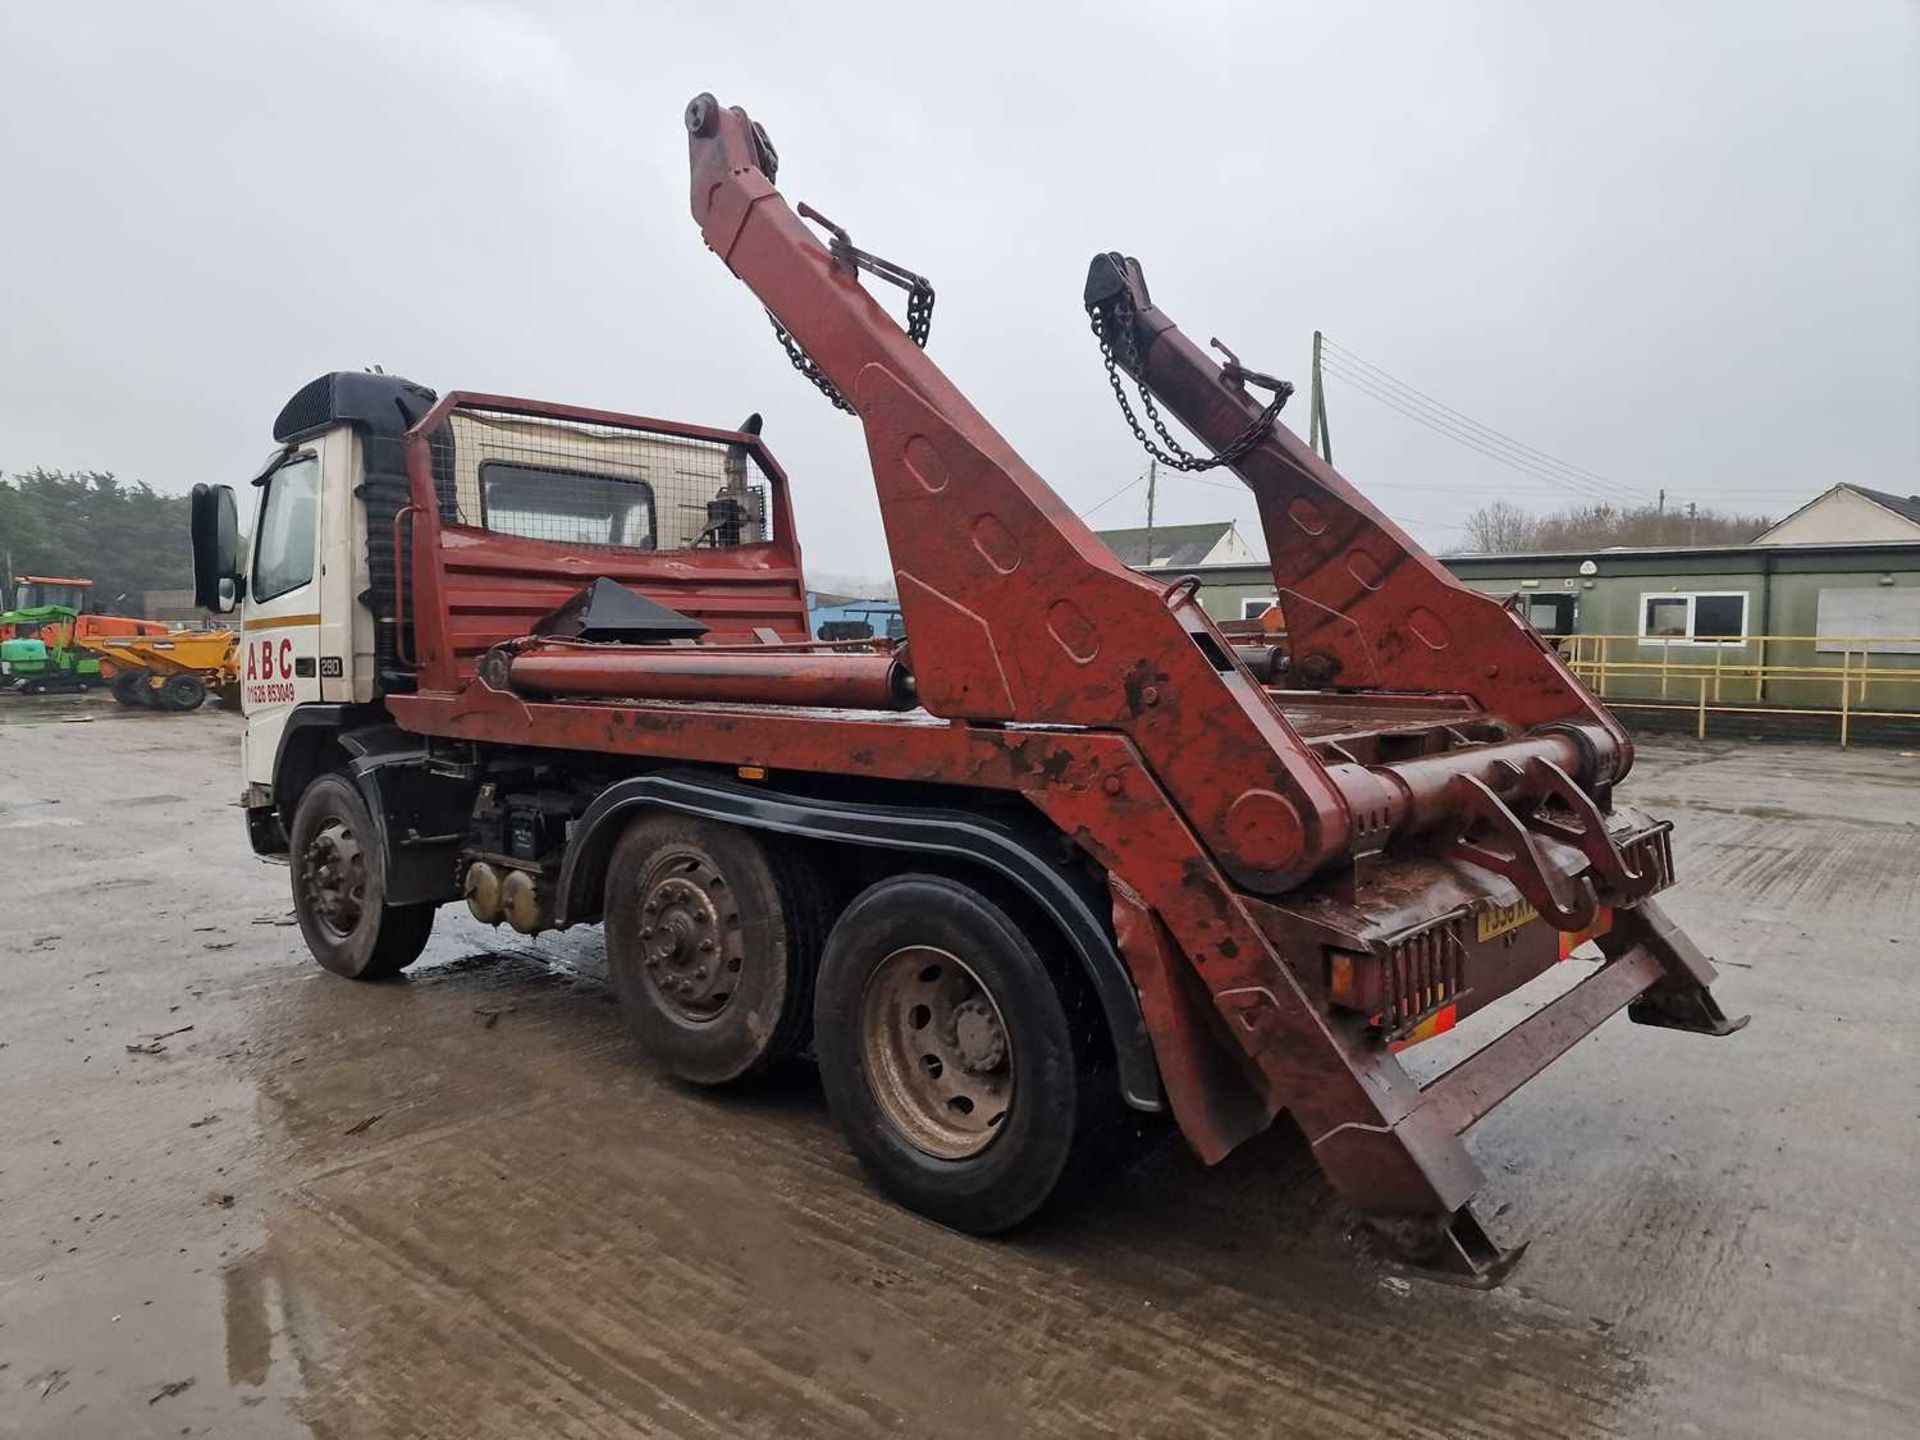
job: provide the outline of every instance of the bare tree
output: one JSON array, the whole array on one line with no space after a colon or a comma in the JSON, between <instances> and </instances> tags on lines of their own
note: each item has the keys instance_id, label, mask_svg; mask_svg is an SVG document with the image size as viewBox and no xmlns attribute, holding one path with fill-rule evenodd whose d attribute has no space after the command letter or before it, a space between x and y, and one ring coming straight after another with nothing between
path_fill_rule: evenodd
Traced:
<instances>
[{"instance_id":1,"label":"bare tree","mask_svg":"<svg viewBox=\"0 0 1920 1440\"><path fill-rule=\"evenodd\" d=\"M1745 544L1773 523L1766 515L1733 513L1686 505L1665 507L1648 504L1622 509L1604 505L1574 507L1542 519L1534 543L1541 550L1567 550L1597 548L1604 546L1708 546Z\"/></svg>"},{"instance_id":2,"label":"bare tree","mask_svg":"<svg viewBox=\"0 0 1920 1440\"><path fill-rule=\"evenodd\" d=\"M1621 507L1602 502L1575 505L1539 518L1510 501L1499 500L1470 513L1465 522L1466 549L1471 553L1513 553L1530 550L1549 552L1585 550L1616 546L1705 546L1746 544L1773 522L1765 515L1721 512L1693 506L1668 507L1651 504Z\"/></svg>"},{"instance_id":3,"label":"bare tree","mask_svg":"<svg viewBox=\"0 0 1920 1440\"><path fill-rule=\"evenodd\" d=\"M1532 546L1538 527L1536 518L1512 502L1500 500L1481 507L1470 514L1465 523L1466 536L1470 550L1480 553L1511 553L1526 550Z\"/></svg>"}]
</instances>

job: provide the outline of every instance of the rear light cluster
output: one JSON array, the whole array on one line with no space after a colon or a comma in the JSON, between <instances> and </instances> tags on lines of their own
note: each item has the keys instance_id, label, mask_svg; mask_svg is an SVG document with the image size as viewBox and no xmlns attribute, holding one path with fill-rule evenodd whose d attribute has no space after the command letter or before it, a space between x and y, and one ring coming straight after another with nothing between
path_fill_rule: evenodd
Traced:
<instances>
[{"instance_id":1,"label":"rear light cluster","mask_svg":"<svg viewBox=\"0 0 1920 1440\"><path fill-rule=\"evenodd\" d=\"M1422 1021L1465 995L1465 915L1449 915L1398 940L1378 958L1337 951L1330 953L1329 998L1333 1004L1368 1015L1371 1024L1391 1040L1411 1032Z\"/></svg>"}]
</instances>

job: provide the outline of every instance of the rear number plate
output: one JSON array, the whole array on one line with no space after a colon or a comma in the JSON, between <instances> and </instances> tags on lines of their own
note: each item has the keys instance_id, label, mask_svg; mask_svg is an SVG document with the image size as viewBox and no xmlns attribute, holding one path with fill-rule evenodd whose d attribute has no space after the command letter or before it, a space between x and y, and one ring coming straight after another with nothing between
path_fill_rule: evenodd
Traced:
<instances>
[{"instance_id":1,"label":"rear number plate","mask_svg":"<svg viewBox=\"0 0 1920 1440\"><path fill-rule=\"evenodd\" d=\"M1477 917L1477 938L1483 942L1516 929L1538 918L1540 914L1535 907L1524 901L1508 906L1502 906L1481 912Z\"/></svg>"}]
</instances>

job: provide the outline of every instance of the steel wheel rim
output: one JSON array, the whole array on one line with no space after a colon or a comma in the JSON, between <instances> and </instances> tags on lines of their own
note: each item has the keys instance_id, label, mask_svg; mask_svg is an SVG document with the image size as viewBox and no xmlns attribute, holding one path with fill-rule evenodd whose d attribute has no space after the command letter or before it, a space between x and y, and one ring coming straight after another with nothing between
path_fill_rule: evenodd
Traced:
<instances>
[{"instance_id":1,"label":"steel wheel rim","mask_svg":"<svg viewBox=\"0 0 1920 1440\"><path fill-rule=\"evenodd\" d=\"M744 966L744 933L733 888L713 860L701 851L682 848L659 858L647 869L642 881L639 938L645 983L664 1009L685 1024L711 1024L729 1008L738 990Z\"/></svg>"},{"instance_id":2,"label":"steel wheel rim","mask_svg":"<svg viewBox=\"0 0 1920 1440\"><path fill-rule=\"evenodd\" d=\"M937 1159L971 1159L991 1146L1003 1130L1015 1095L1015 1061L1010 1034L995 998L968 964L947 951L914 945L888 955L869 978L861 1000L860 1029L864 1066L872 1093L883 1114L914 1147Z\"/></svg>"},{"instance_id":3,"label":"steel wheel rim","mask_svg":"<svg viewBox=\"0 0 1920 1440\"><path fill-rule=\"evenodd\" d=\"M310 840L304 853L305 866L303 877L310 911L324 928L340 940L351 936L358 927L365 911L367 875L365 855L353 831L343 819L330 817Z\"/></svg>"}]
</instances>

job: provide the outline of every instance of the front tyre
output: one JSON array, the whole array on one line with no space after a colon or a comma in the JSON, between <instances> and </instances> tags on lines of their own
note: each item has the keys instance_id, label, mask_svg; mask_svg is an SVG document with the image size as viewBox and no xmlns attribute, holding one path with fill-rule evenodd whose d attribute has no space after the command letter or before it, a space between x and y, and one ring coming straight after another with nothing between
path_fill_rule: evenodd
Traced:
<instances>
[{"instance_id":1,"label":"front tyre","mask_svg":"<svg viewBox=\"0 0 1920 1440\"><path fill-rule=\"evenodd\" d=\"M1117 1090L1088 1045L1077 1054L1074 1033L1096 1030L1076 986L1063 996L1026 931L1002 906L978 890L944 877L908 873L879 882L854 899L829 936L818 979L814 1034L823 1086L836 1119L866 1171L879 1187L907 1207L958 1230L987 1235L1014 1228L1042 1208L1069 1170L1093 1152L1106 1110L1117 1105Z\"/></svg>"},{"instance_id":2,"label":"front tyre","mask_svg":"<svg viewBox=\"0 0 1920 1440\"><path fill-rule=\"evenodd\" d=\"M390 905L385 902L386 865L372 818L356 786L344 775L329 773L311 783L296 806L289 847L295 913L311 953L325 969L350 979L371 980L393 976L418 958L430 935L436 907L429 905Z\"/></svg>"},{"instance_id":3,"label":"front tyre","mask_svg":"<svg viewBox=\"0 0 1920 1440\"><path fill-rule=\"evenodd\" d=\"M169 676L159 691L160 707L174 712L187 713L198 709L204 702L208 693L205 685L197 676L184 674Z\"/></svg>"}]
</instances>

